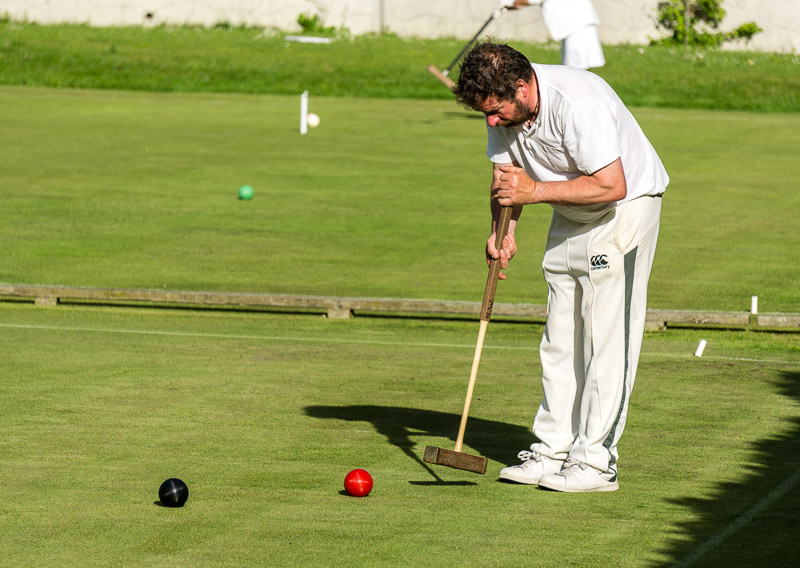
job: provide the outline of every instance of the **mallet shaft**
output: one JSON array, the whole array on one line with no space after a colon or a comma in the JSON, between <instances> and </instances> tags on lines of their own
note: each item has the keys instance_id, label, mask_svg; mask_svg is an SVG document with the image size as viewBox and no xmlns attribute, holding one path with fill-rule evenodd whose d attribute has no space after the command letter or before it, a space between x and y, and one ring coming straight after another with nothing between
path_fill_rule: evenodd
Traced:
<instances>
[{"instance_id":1,"label":"mallet shaft","mask_svg":"<svg viewBox=\"0 0 800 568\"><path fill-rule=\"evenodd\" d=\"M496 9L473 37L461 50L442 73L446 77L452 69L466 51L476 42L479 37L490 24L506 10L504 9Z\"/></svg>"},{"instance_id":2,"label":"mallet shaft","mask_svg":"<svg viewBox=\"0 0 800 568\"><path fill-rule=\"evenodd\" d=\"M454 449L457 452L461 452L465 430L476 380L484 341L488 324L488 320L481 320L478 339L472 365L464 407L457 438Z\"/></svg>"},{"instance_id":3,"label":"mallet shaft","mask_svg":"<svg viewBox=\"0 0 800 568\"><path fill-rule=\"evenodd\" d=\"M493 259L490 263L489 273L480 314L480 329L469 380L466 398L454 451L431 446L426 447L424 454L423 461L427 463L431 463L484 474L486 469L487 459L483 457L469 455L461 452L464 435L486 333L490 319L500 271L500 259ZM512 207L502 207L496 228L496 248L501 249L503 240L509 229L512 211Z\"/></svg>"},{"instance_id":4,"label":"mallet shaft","mask_svg":"<svg viewBox=\"0 0 800 568\"><path fill-rule=\"evenodd\" d=\"M500 272L500 259L493 259L490 264L480 315L480 324L479 333L470 374L465 403L455 447L455 452L461 452L465 430L483 348L484 341L491 315ZM508 231L511 219L512 207L502 207L497 224L495 245L498 250L502 247L502 243Z\"/></svg>"},{"instance_id":5,"label":"mallet shaft","mask_svg":"<svg viewBox=\"0 0 800 568\"><path fill-rule=\"evenodd\" d=\"M453 81L446 76L433 65L432 64L427 67L428 72L438 79L443 85L452 90L455 85Z\"/></svg>"},{"instance_id":6,"label":"mallet shaft","mask_svg":"<svg viewBox=\"0 0 800 568\"><path fill-rule=\"evenodd\" d=\"M481 320L488 322L491 318L492 310L497 288L501 268L499 259L493 259L490 263L489 270L480 315ZM502 207L497 223L496 232L495 246L499 251L502 247L502 243L508 232L513 208L509 206L507 207Z\"/></svg>"}]
</instances>

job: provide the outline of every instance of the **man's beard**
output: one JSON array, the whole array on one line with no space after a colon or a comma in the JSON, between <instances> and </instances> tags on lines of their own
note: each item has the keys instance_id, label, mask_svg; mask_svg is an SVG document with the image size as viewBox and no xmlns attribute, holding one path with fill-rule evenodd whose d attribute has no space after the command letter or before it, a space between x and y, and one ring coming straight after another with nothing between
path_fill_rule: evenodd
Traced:
<instances>
[{"instance_id":1,"label":"man's beard","mask_svg":"<svg viewBox=\"0 0 800 568\"><path fill-rule=\"evenodd\" d=\"M532 119L535 113L529 108L525 102L515 98L514 103L515 112L512 119L507 121L501 121L498 125L508 128L512 128L520 126Z\"/></svg>"}]
</instances>

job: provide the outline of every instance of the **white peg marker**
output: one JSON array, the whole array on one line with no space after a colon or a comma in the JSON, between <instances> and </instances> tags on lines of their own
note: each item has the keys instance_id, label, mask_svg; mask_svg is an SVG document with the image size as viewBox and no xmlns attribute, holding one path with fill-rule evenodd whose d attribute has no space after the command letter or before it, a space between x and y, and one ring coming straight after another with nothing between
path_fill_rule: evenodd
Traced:
<instances>
[{"instance_id":1,"label":"white peg marker","mask_svg":"<svg viewBox=\"0 0 800 568\"><path fill-rule=\"evenodd\" d=\"M698 346L694 354L694 356L699 357L701 357L708 342L704 339L700 341Z\"/></svg>"},{"instance_id":2,"label":"white peg marker","mask_svg":"<svg viewBox=\"0 0 800 568\"><path fill-rule=\"evenodd\" d=\"M301 94L300 107L300 134L305 135L308 130L308 123L307 119L308 111L308 91L306 90Z\"/></svg>"}]
</instances>

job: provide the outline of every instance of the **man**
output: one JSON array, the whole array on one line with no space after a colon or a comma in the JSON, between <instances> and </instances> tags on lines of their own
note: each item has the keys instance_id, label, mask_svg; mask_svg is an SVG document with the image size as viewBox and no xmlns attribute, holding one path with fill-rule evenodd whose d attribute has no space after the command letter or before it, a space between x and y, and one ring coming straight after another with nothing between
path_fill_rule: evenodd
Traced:
<instances>
[{"instance_id":1,"label":"man","mask_svg":"<svg viewBox=\"0 0 800 568\"><path fill-rule=\"evenodd\" d=\"M534 5L541 5L543 19L550 35L554 40L562 42L562 64L583 69L602 67L605 62L597 28L599 21L597 14L590 0L513 0L513 4L508 9L518 9L523 6Z\"/></svg>"},{"instance_id":2,"label":"man","mask_svg":"<svg viewBox=\"0 0 800 568\"><path fill-rule=\"evenodd\" d=\"M629 111L607 83L589 71L560 66L531 64L524 55L506 45L483 43L473 48L463 61L454 94L462 105L484 113L488 129L488 156L494 164L491 191L492 231L486 246L487 258L499 258L503 270L517 251L515 230L524 206L545 203L552 206L553 214L542 267L548 289L548 316L540 348L544 397L534 419L533 432L538 441L518 455L525 463L500 470L500 478L566 492L617 491L617 444L624 428L644 331L647 286L659 228L661 199L669 180L659 157ZM512 224L499 252L493 244L500 208L513 206Z\"/></svg>"}]
</instances>

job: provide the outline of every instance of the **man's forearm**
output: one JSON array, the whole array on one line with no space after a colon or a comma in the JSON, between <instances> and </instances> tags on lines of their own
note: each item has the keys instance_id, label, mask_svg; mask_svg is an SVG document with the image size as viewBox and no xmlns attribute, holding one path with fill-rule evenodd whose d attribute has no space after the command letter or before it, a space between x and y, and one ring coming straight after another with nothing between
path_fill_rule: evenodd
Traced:
<instances>
[{"instance_id":1,"label":"man's forearm","mask_svg":"<svg viewBox=\"0 0 800 568\"><path fill-rule=\"evenodd\" d=\"M624 198L627 192L625 186L605 185L599 182L591 176L582 176L568 181L540 182L535 182L532 198L532 203L543 203L555 205L578 206L584 206L615 202Z\"/></svg>"},{"instance_id":2,"label":"man's forearm","mask_svg":"<svg viewBox=\"0 0 800 568\"><path fill-rule=\"evenodd\" d=\"M585 175L563 181L541 182L533 180L523 169L513 165L499 164L494 167L492 193L499 205L523 205L544 203L554 205L584 206L615 202L624 198L627 194L627 187L621 159L617 160L589 175Z\"/></svg>"}]
</instances>

